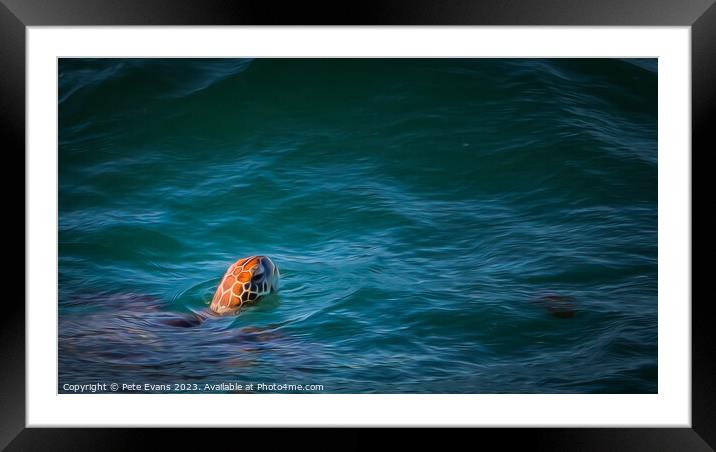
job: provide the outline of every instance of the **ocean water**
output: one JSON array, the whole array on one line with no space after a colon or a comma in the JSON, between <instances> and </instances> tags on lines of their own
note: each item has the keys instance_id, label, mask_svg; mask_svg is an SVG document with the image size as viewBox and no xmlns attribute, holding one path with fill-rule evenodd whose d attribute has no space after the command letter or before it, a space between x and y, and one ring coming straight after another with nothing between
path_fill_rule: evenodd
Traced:
<instances>
[{"instance_id":1,"label":"ocean water","mask_svg":"<svg viewBox=\"0 0 716 452\"><path fill-rule=\"evenodd\" d=\"M566 59L60 59L58 75L59 131L59 392L72 392L74 384L119 383L119 392L203 392L206 384L287 384L248 392L397 393L657 393L657 60ZM225 269L238 258L257 254L270 256L282 272L281 290L235 316L217 317L205 313Z\"/></svg>"}]
</instances>

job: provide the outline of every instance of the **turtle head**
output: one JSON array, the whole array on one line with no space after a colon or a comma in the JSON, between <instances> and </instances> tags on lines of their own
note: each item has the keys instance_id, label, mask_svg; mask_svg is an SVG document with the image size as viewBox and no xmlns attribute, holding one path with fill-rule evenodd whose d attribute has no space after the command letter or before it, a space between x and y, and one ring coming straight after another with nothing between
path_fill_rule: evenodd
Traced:
<instances>
[{"instance_id":1,"label":"turtle head","mask_svg":"<svg viewBox=\"0 0 716 452\"><path fill-rule=\"evenodd\" d=\"M278 269L272 261L267 256L258 256L257 261L250 271L251 276L249 288L250 294L257 294L254 298L248 297L251 301L265 295L269 294L278 290L278 284L279 274Z\"/></svg>"},{"instance_id":2,"label":"turtle head","mask_svg":"<svg viewBox=\"0 0 716 452\"><path fill-rule=\"evenodd\" d=\"M246 258L240 259L229 267L217 289L211 302L210 309L219 314L237 312L244 303L254 302L263 296L278 290L279 272L274 263L266 256L253 256Z\"/></svg>"}]
</instances>

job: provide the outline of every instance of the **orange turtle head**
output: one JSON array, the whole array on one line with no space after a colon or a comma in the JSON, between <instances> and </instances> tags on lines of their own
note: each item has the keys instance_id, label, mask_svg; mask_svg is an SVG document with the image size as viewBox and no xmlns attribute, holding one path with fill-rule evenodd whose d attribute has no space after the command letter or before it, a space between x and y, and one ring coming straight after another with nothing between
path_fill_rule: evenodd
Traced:
<instances>
[{"instance_id":1,"label":"orange turtle head","mask_svg":"<svg viewBox=\"0 0 716 452\"><path fill-rule=\"evenodd\" d=\"M214 295L210 308L213 312L220 314L237 312L243 304L256 301L260 297L278 290L279 270L267 256L251 256L237 261L228 268Z\"/></svg>"}]
</instances>

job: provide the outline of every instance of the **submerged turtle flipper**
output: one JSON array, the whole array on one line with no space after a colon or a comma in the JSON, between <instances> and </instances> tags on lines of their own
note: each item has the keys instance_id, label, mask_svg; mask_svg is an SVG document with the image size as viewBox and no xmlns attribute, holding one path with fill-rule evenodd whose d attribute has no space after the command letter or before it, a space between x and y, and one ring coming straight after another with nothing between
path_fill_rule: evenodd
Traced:
<instances>
[{"instance_id":1,"label":"submerged turtle flipper","mask_svg":"<svg viewBox=\"0 0 716 452\"><path fill-rule=\"evenodd\" d=\"M206 318L206 317L200 314L192 313L187 315L183 316L169 318L160 320L160 323L170 326L186 328L200 326Z\"/></svg>"}]
</instances>

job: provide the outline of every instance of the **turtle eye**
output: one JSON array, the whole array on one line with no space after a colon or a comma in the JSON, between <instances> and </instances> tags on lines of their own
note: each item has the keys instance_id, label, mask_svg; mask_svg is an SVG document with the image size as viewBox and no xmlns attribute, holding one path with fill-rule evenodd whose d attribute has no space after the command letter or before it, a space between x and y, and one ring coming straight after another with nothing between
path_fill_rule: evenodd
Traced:
<instances>
[{"instance_id":1,"label":"turtle eye","mask_svg":"<svg viewBox=\"0 0 716 452\"><path fill-rule=\"evenodd\" d=\"M254 274L251 279L251 282L255 283L261 281L263 277L263 273L254 273Z\"/></svg>"}]
</instances>

